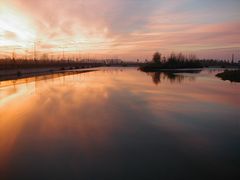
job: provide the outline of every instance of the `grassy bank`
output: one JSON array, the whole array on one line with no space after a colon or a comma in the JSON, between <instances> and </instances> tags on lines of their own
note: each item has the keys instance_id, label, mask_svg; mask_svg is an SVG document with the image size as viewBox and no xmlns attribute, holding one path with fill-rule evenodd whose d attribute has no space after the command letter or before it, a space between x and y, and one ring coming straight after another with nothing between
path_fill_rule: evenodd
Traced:
<instances>
[{"instance_id":1,"label":"grassy bank","mask_svg":"<svg viewBox=\"0 0 240 180\"><path fill-rule=\"evenodd\" d=\"M21 60L0 60L0 70L6 70L25 69L35 69L40 68L38 69L47 68L60 68L58 69L70 68L75 69L93 67L102 66L103 64L102 62L92 61L80 61L62 60L23 60L19 59Z\"/></svg>"},{"instance_id":2,"label":"grassy bank","mask_svg":"<svg viewBox=\"0 0 240 180\"><path fill-rule=\"evenodd\" d=\"M49 75L59 74L64 75L70 75L82 73L87 72L96 71L93 69L76 69L70 70L72 69L66 70L52 69L48 69L44 68L46 69L26 69L19 71L13 71L10 73L5 73L7 74L1 73L0 76L0 83L1 81L12 80L21 79L26 78L42 76Z\"/></svg>"},{"instance_id":3,"label":"grassy bank","mask_svg":"<svg viewBox=\"0 0 240 180\"><path fill-rule=\"evenodd\" d=\"M23 78L28 77L57 73L71 70L72 71L77 70L75 71L79 71L88 68L93 68L103 66L103 62L93 61L82 61L60 60L22 60L20 59L16 60L7 59L5 60L0 60L0 81L6 80Z\"/></svg>"}]
</instances>

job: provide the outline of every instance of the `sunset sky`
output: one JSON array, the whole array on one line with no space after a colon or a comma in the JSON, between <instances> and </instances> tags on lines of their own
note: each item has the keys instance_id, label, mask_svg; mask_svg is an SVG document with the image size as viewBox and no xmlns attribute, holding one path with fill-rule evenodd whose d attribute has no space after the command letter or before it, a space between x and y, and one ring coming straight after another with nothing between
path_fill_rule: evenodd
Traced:
<instances>
[{"instance_id":1,"label":"sunset sky","mask_svg":"<svg viewBox=\"0 0 240 180\"><path fill-rule=\"evenodd\" d=\"M116 57L130 60L150 58L154 51L159 51L163 54L166 55L172 52L194 53L200 58L209 58L230 59L233 52L236 59L240 59L240 0L122 0L0 0L0 56L8 56L14 51L18 54L31 56L35 44L39 55L45 53L49 55L61 56L63 49L67 57L76 54L82 57L88 55L95 57Z\"/></svg>"}]
</instances>

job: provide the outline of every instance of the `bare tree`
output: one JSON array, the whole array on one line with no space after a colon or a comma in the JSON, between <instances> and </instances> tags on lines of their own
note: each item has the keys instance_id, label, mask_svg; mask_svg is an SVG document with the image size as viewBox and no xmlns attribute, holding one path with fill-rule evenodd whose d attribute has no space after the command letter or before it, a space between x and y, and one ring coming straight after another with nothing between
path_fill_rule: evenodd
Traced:
<instances>
[{"instance_id":1,"label":"bare tree","mask_svg":"<svg viewBox=\"0 0 240 180\"><path fill-rule=\"evenodd\" d=\"M160 63L161 61L161 54L158 52L156 52L153 56L153 62L156 63Z\"/></svg>"}]
</instances>

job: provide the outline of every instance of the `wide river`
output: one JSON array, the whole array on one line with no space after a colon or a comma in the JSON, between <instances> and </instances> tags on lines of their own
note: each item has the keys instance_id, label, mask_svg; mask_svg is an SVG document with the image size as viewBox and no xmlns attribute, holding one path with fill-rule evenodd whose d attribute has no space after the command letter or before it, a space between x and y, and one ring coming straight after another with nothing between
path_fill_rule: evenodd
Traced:
<instances>
[{"instance_id":1,"label":"wide river","mask_svg":"<svg viewBox=\"0 0 240 180\"><path fill-rule=\"evenodd\" d=\"M219 79L215 75L219 70L206 70L196 73L181 73L177 74L165 73L145 73L132 68L101 68L96 71L85 73L67 73L0 82L0 180L7 180L14 179L53 180L63 179L70 180L74 179L89 180L137 180L142 179L149 180L188 179L192 180L201 179L240 179L240 83L233 83Z\"/></svg>"}]
</instances>

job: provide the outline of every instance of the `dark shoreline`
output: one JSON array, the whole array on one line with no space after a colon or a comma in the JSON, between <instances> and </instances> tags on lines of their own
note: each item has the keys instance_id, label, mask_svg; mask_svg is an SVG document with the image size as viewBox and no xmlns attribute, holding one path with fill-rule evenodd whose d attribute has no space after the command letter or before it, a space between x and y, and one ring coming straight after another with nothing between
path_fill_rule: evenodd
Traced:
<instances>
[{"instance_id":1,"label":"dark shoreline","mask_svg":"<svg viewBox=\"0 0 240 180\"><path fill-rule=\"evenodd\" d=\"M150 72L148 73L153 72L162 72L177 73L198 73L202 71L204 69L202 68L189 68L183 69L185 68L179 69L158 69L160 68L156 69L158 68L154 69L145 69L139 68L139 70L140 70L147 73Z\"/></svg>"},{"instance_id":2,"label":"dark shoreline","mask_svg":"<svg viewBox=\"0 0 240 180\"><path fill-rule=\"evenodd\" d=\"M60 74L65 75L63 76L70 75L84 73L89 72L96 71L96 69L90 69L85 68L87 69L76 69L72 70L72 69L67 70L51 69L32 69L24 70L24 73L23 70L19 70L18 72L14 73L10 73L7 71L4 72L6 73L1 73L0 76L0 82L5 81L11 80L15 80L27 78L43 76L49 75Z\"/></svg>"},{"instance_id":3,"label":"dark shoreline","mask_svg":"<svg viewBox=\"0 0 240 180\"><path fill-rule=\"evenodd\" d=\"M225 81L236 82L240 82L240 69L236 69L238 70L226 70L223 72L216 75L216 77L220 78Z\"/></svg>"}]
</instances>

